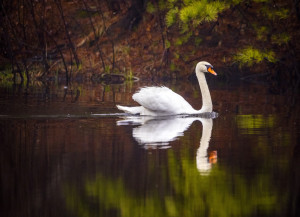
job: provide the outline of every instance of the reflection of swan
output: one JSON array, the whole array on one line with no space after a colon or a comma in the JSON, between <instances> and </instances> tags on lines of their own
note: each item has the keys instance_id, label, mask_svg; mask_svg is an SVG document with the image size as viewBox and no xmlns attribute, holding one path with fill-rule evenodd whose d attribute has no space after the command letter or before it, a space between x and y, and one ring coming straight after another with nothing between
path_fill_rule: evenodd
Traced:
<instances>
[{"instance_id":1,"label":"reflection of swan","mask_svg":"<svg viewBox=\"0 0 300 217\"><path fill-rule=\"evenodd\" d=\"M208 157L207 151L209 146L209 142L211 137L212 128L213 124L212 119L206 119L202 118L200 121L202 122L203 127L202 136L200 142L200 146L197 151L196 160L197 168L199 171L200 172L204 173L208 172L211 168L211 162L210 158L216 158L216 151L213 151L212 153L213 157L209 156Z\"/></svg>"},{"instance_id":2,"label":"reflection of swan","mask_svg":"<svg viewBox=\"0 0 300 217\"><path fill-rule=\"evenodd\" d=\"M116 123L119 125L123 125L127 123L134 124L141 124L141 126L134 128L132 133L137 142L142 145L146 148L156 146L161 148L162 147L169 144L169 142L173 141L177 139L177 137L183 136L184 131L188 129L191 124L196 120L200 120L200 118L183 118L175 116L172 116L168 118L155 118L148 116L142 116L144 117L138 116L140 117L129 117L125 120L119 121Z\"/></svg>"},{"instance_id":3,"label":"reflection of swan","mask_svg":"<svg viewBox=\"0 0 300 217\"><path fill-rule=\"evenodd\" d=\"M183 117L174 116L161 118L135 116L133 117L128 117L127 119L117 122L118 125L127 125L129 124L140 125L140 126L133 128L133 136L139 144L143 145L144 148L169 148L169 142L176 140L178 137L183 136L185 132L193 122L197 120L201 122L203 126L203 130L202 135L200 142L200 146L197 151L196 158L197 169L202 173L206 174L211 168L211 163L208 156L207 151L209 144L213 123L211 118L204 118L187 116Z\"/></svg>"},{"instance_id":4,"label":"reflection of swan","mask_svg":"<svg viewBox=\"0 0 300 217\"><path fill-rule=\"evenodd\" d=\"M129 107L117 105L118 109L122 110L127 113L144 115L155 116L161 116L183 114L196 114L203 113L212 112L212 103L210 94L204 73L209 72L216 75L212 65L208 62L202 61L197 64L195 72L200 86L202 97L202 109L198 110L193 109L191 105L182 97L166 87L147 87L143 88L138 92L131 97L142 106L134 107Z\"/></svg>"}]
</instances>

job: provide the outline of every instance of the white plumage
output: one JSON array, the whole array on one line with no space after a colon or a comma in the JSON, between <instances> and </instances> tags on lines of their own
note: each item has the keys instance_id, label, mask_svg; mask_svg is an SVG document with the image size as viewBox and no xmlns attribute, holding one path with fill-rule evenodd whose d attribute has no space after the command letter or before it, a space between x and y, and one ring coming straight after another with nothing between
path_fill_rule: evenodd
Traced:
<instances>
[{"instance_id":1,"label":"white plumage","mask_svg":"<svg viewBox=\"0 0 300 217\"><path fill-rule=\"evenodd\" d=\"M210 93L207 84L204 74L205 72L209 72L216 75L211 64L207 62L203 61L197 64L196 69L196 73L200 87L202 96L202 100L203 104L201 110L197 110L193 109L191 105L181 96L170 89L166 87L146 87L142 88L132 96L133 100L134 100L142 106L133 107L129 107L117 105L118 109L119 109L127 113L154 116L162 116L184 114L195 114L208 112L212 112L212 105Z\"/></svg>"}]
</instances>

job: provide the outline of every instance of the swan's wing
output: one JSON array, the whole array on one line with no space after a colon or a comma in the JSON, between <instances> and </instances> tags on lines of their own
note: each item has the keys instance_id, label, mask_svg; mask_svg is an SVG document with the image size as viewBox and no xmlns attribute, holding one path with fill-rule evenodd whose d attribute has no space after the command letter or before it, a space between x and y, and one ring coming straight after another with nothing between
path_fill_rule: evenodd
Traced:
<instances>
[{"instance_id":1,"label":"swan's wing","mask_svg":"<svg viewBox=\"0 0 300 217\"><path fill-rule=\"evenodd\" d=\"M188 113L194 111L194 110L190 104L181 96L166 87L146 87L141 89L136 93L132 96L133 99L145 108L152 111L159 112L164 112L170 114Z\"/></svg>"}]
</instances>

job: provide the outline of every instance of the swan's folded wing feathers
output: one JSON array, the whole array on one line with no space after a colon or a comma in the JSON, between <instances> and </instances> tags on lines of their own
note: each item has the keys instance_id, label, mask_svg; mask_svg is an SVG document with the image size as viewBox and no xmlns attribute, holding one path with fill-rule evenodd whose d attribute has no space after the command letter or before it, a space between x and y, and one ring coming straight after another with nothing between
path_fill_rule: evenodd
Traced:
<instances>
[{"instance_id":1,"label":"swan's folded wing feathers","mask_svg":"<svg viewBox=\"0 0 300 217\"><path fill-rule=\"evenodd\" d=\"M133 95L133 99L145 108L152 111L156 111L172 113L176 114L179 111L187 111L187 109L193 109L185 99L179 95L168 88L166 87L145 87Z\"/></svg>"}]
</instances>

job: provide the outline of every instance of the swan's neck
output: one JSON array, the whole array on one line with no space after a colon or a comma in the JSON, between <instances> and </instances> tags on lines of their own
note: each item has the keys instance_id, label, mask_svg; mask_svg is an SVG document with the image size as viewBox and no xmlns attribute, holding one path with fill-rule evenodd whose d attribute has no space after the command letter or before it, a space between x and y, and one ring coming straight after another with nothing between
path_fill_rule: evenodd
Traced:
<instances>
[{"instance_id":1,"label":"swan's neck","mask_svg":"<svg viewBox=\"0 0 300 217\"><path fill-rule=\"evenodd\" d=\"M196 73L198 80L201 91L202 97L202 106L201 110L198 110L202 113L207 112L212 112L213 106L212 107L212 102L210 92L208 88L208 87L204 73L200 72L199 72L197 73Z\"/></svg>"}]
</instances>

